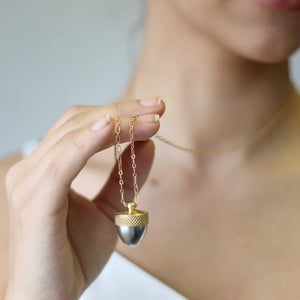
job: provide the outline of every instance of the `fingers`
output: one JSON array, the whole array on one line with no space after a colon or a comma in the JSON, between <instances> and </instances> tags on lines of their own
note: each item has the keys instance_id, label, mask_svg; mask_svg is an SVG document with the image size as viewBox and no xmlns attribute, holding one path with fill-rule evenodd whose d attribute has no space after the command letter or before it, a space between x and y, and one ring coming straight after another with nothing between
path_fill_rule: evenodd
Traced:
<instances>
[{"instance_id":1,"label":"fingers","mask_svg":"<svg viewBox=\"0 0 300 300\"><path fill-rule=\"evenodd\" d=\"M114 223L114 211L122 211L127 210L121 203L119 179L118 168L117 163L112 171L110 176L105 185L99 194L93 200L96 206L99 207ZM140 190L148 176L153 162L154 154L154 143L150 140L145 141L141 141L135 143L137 182ZM122 155L123 168L124 192L124 197L126 202L131 202L134 198L134 194L132 173L131 158L130 146L128 146Z\"/></svg>"},{"instance_id":2,"label":"fingers","mask_svg":"<svg viewBox=\"0 0 300 300\"><path fill-rule=\"evenodd\" d=\"M70 108L58 121L53 127L40 144L38 148L27 157L28 164L32 166L38 162L48 149L69 132L76 130L81 127L85 127L92 122L95 122L99 117L107 114L114 118L115 116L122 117L130 117L135 113L141 116L146 115L153 115L157 114L160 116L164 113L165 107L164 103L160 100L159 96L146 99L126 101L118 103L118 102L105 106L75 106Z\"/></svg>"},{"instance_id":3,"label":"fingers","mask_svg":"<svg viewBox=\"0 0 300 300\"><path fill-rule=\"evenodd\" d=\"M72 182L92 155L111 146L115 143L114 128L114 123L112 119L108 120L105 116L87 126L68 133L51 147L39 162L20 184L25 189L34 191L30 199L39 209L39 213L55 214L65 203L70 186ZM152 117L153 122L150 121L152 116L147 115L145 122L140 119L136 121L134 129L134 136L135 140L145 140L149 138L159 130L159 121L155 121L155 117ZM129 141L129 126L130 118L120 118L121 123L126 130L121 130L123 143Z\"/></svg>"},{"instance_id":4,"label":"fingers","mask_svg":"<svg viewBox=\"0 0 300 300\"><path fill-rule=\"evenodd\" d=\"M86 112L92 109L92 106L82 105L74 105L64 112L63 114L56 122L49 131L47 135L51 134L54 131L67 121L67 120L72 119L72 117Z\"/></svg>"}]
</instances>

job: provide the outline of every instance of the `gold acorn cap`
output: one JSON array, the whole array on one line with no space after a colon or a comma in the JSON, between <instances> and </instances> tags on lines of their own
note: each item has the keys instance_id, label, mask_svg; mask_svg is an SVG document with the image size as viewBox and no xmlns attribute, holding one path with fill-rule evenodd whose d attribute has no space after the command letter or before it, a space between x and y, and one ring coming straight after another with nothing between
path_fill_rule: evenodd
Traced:
<instances>
[{"instance_id":1,"label":"gold acorn cap","mask_svg":"<svg viewBox=\"0 0 300 300\"><path fill-rule=\"evenodd\" d=\"M115 212L115 225L120 226L129 226L127 227L143 226L147 225L149 222L148 212L137 210L135 210L136 204L132 202L128 204L129 211Z\"/></svg>"},{"instance_id":2,"label":"gold acorn cap","mask_svg":"<svg viewBox=\"0 0 300 300\"><path fill-rule=\"evenodd\" d=\"M131 227L138 226L144 226L148 224L149 223L148 218L148 213L146 212L141 211L137 211L136 210L137 214L128 214L127 210L123 212L119 212L115 214L115 225L120 226L127 226Z\"/></svg>"}]
</instances>

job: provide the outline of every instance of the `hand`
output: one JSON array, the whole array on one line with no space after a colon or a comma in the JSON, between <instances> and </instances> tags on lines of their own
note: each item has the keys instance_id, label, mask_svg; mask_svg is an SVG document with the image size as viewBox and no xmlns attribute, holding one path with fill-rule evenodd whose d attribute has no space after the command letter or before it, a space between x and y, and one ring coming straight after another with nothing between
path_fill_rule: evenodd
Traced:
<instances>
[{"instance_id":1,"label":"hand","mask_svg":"<svg viewBox=\"0 0 300 300\"><path fill-rule=\"evenodd\" d=\"M121 123L121 142L129 142L129 124L131 116L136 112L139 116L135 123L134 132L135 144L136 158L139 186L141 187L148 175L153 161L154 147L152 140L147 140L159 130L159 121L155 121L155 114L163 115L165 107L163 102L158 103L158 98L149 98L148 103L141 101L130 101L117 103L106 106L77 106L70 109L59 119L34 152L11 168L6 177L7 192L10 206L11 224L10 275L6 299L52 299L77 299L104 267L114 249L117 239L116 229L113 223L114 211L126 210L120 203L119 180L116 166L99 194L91 201L71 190L71 184L92 155L115 144L114 123L114 116L119 116ZM130 151L128 147L123 154L124 178L131 168ZM126 202L132 201L134 194L130 186L125 188ZM107 115L112 116L107 123Z\"/></svg>"}]
</instances>

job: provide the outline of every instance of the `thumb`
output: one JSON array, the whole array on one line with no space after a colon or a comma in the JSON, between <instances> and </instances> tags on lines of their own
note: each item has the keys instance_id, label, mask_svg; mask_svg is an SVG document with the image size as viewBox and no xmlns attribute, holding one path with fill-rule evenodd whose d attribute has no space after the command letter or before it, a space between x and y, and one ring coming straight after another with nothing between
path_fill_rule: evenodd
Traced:
<instances>
[{"instance_id":1,"label":"thumb","mask_svg":"<svg viewBox=\"0 0 300 300\"><path fill-rule=\"evenodd\" d=\"M114 223L114 215L115 211L126 210L119 200L121 200L119 179L120 179L118 172L118 166L116 163L106 183L100 193L93 200L96 206L99 207ZM137 182L139 189L143 186L149 174L153 162L155 146L152 140L149 139L145 141L135 141L135 152L136 156L135 160L136 164ZM134 197L133 173L131 155L131 150L129 144L122 154L122 160L123 178L124 182L123 186L124 192L124 198L127 203L133 201Z\"/></svg>"}]
</instances>

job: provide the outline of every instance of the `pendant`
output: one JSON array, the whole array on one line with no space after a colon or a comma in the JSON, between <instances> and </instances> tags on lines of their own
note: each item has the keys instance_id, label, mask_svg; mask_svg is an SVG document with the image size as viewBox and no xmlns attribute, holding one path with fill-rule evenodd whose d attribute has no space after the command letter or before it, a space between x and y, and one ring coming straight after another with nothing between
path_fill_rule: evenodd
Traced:
<instances>
[{"instance_id":1,"label":"pendant","mask_svg":"<svg viewBox=\"0 0 300 300\"><path fill-rule=\"evenodd\" d=\"M148 221L148 212L137 210L135 210L136 206L137 206L135 202L129 202L128 205L128 211L116 212L115 215L115 224L117 228L118 233L121 239L127 246L132 247L138 246L142 241L145 235L147 227Z\"/></svg>"}]
</instances>

